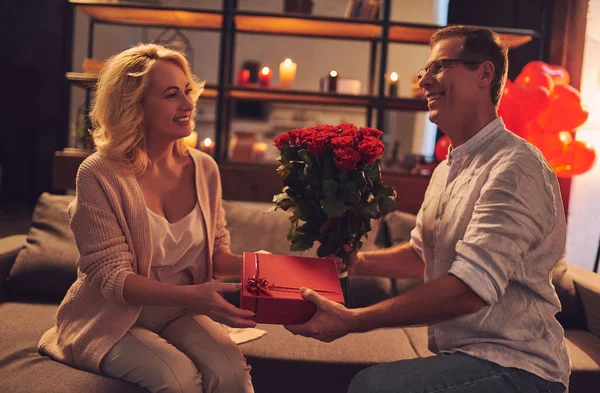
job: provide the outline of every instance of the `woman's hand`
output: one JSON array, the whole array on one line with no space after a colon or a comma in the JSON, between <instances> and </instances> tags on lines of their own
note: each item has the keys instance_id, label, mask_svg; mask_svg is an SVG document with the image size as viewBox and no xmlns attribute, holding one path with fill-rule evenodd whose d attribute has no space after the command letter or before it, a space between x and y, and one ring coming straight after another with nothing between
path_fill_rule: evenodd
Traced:
<instances>
[{"instance_id":1,"label":"woman's hand","mask_svg":"<svg viewBox=\"0 0 600 393\"><path fill-rule=\"evenodd\" d=\"M252 311L240 309L234 306L223 298L221 293L226 292L236 292L240 290L242 284L215 282L208 282L203 284L188 286L188 294L186 304L187 307L208 316L213 320L231 327L245 328L257 326L255 322L251 319L254 315Z\"/></svg>"}]
</instances>

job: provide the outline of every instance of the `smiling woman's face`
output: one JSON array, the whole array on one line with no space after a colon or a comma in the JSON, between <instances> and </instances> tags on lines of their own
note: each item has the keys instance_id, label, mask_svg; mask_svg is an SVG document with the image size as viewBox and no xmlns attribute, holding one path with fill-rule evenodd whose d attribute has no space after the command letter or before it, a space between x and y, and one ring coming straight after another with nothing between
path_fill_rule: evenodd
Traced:
<instances>
[{"instance_id":1,"label":"smiling woman's face","mask_svg":"<svg viewBox=\"0 0 600 393\"><path fill-rule=\"evenodd\" d=\"M147 138L164 140L170 142L187 136L192 132L190 122L194 107L194 103L190 94L191 90L190 83L184 72L176 63L169 61L159 61L150 72L147 90L143 100L144 121L146 126Z\"/></svg>"}]
</instances>

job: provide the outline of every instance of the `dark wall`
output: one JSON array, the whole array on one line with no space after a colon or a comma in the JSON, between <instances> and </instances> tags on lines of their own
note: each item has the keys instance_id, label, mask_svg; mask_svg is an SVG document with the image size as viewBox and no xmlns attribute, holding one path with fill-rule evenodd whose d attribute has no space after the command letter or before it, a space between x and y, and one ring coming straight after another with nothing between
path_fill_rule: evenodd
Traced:
<instances>
[{"instance_id":1,"label":"dark wall","mask_svg":"<svg viewBox=\"0 0 600 393\"><path fill-rule=\"evenodd\" d=\"M530 29L540 32L544 37L540 39L536 39L516 49L509 51L509 79L514 80L527 62L538 59L547 61L549 54L549 34L551 28L554 0L501 0L493 1L471 0L449 0L448 24L467 24L494 27L500 27L526 29Z\"/></svg>"},{"instance_id":2,"label":"dark wall","mask_svg":"<svg viewBox=\"0 0 600 393\"><path fill-rule=\"evenodd\" d=\"M16 200L32 203L42 191L51 191L53 152L66 146L69 132L69 87L64 76L71 66L73 11L66 0L21 0L16 1L2 1L0 5L0 25L3 42L3 53L0 57L0 79L3 98L0 111L2 118L0 129L0 165L2 169L2 177L0 181L0 200Z\"/></svg>"}]
</instances>

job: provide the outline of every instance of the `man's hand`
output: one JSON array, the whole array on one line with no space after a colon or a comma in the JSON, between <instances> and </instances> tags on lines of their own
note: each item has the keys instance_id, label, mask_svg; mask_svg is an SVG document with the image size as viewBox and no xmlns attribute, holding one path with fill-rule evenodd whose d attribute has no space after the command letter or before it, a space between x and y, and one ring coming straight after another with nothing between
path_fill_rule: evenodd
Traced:
<instances>
[{"instance_id":1,"label":"man's hand","mask_svg":"<svg viewBox=\"0 0 600 393\"><path fill-rule=\"evenodd\" d=\"M341 257L334 257L338 274L339 275L347 270L348 276L356 274L356 266L359 265L362 259L357 253L352 251L352 246L348 245L344 245L344 250L346 253L346 264Z\"/></svg>"},{"instance_id":2,"label":"man's hand","mask_svg":"<svg viewBox=\"0 0 600 393\"><path fill-rule=\"evenodd\" d=\"M327 342L331 342L352 332L353 321L354 319L352 311L341 305L327 299L310 289L301 287L300 291L303 298L316 304L317 310L313 317L308 322L298 325L290 325L284 326L287 330L296 335L314 338L321 341Z\"/></svg>"}]
</instances>

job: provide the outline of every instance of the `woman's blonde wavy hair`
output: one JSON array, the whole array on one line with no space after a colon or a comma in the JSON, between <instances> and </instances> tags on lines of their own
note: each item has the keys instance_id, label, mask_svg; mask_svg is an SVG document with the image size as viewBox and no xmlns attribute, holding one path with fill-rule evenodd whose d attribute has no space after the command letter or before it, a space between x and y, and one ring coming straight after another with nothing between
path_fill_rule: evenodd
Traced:
<instances>
[{"instance_id":1,"label":"woman's blonde wavy hair","mask_svg":"<svg viewBox=\"0 0 600 393\"><path fill-rule=\"evenodd\" d=\"M91 111L92 135L96 148L107 157L118 161L131 168L136 175L143 173L151 163L146 151L146 130L142 105L149 81L149 73L159 61L171 61L182 69L189 80L194 107L190 122L194 130L194 117L196 101L204 89L204 82L200 82L192 73L186 58L182 53L154 44L139 44L110 58L101 72L98 80L96 97ZM182 139L175 141L174 151L176 155L183 156L188 154L187 148Z\"/></svg>"}]
</instances>

